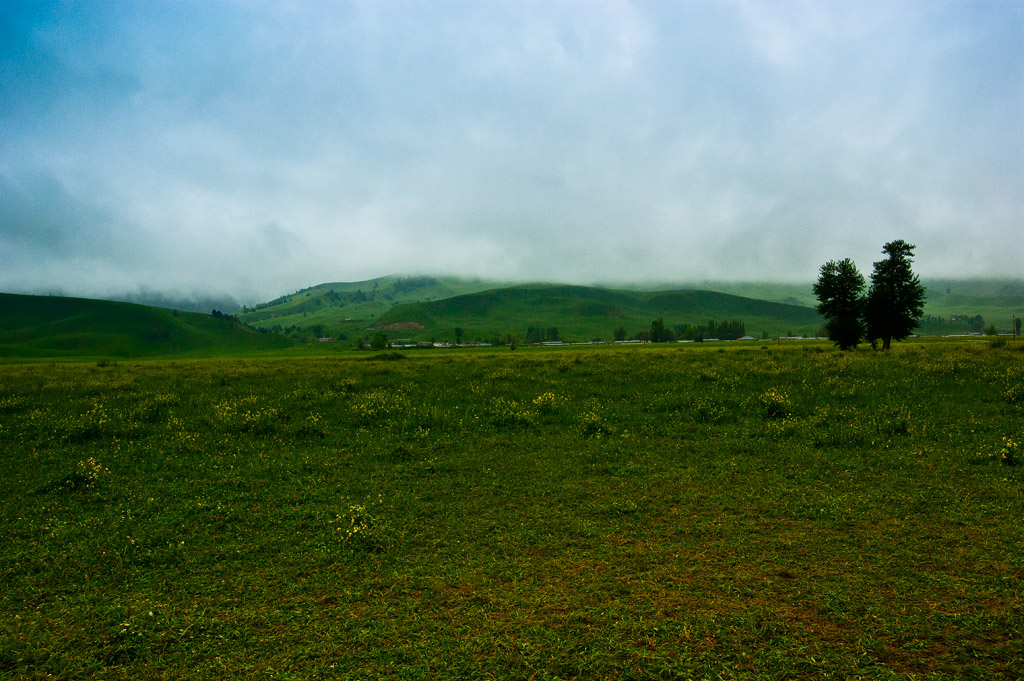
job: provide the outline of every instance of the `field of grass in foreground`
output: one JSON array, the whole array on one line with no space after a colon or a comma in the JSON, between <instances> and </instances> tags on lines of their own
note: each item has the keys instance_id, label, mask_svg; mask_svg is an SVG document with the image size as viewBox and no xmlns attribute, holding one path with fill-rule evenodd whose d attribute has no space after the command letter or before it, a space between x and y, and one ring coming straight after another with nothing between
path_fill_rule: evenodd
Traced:
<instances>
[{"instance_id":1,"label":"field of grass in foreground","mask_svg":"<svg viewBox=\"0 0 1024 681\"><path fill-rule=\"evenodd\" d=\"M1024 351L979 344L902 344L889 354L792 347L718 350L696 347L394 355L329 359L192 361L136 364L0 366L0 675L9 678L573 678L1019 678L1024 675L1022 470L1005 459L1024 459Z\"/></svg>"}]
</instances>

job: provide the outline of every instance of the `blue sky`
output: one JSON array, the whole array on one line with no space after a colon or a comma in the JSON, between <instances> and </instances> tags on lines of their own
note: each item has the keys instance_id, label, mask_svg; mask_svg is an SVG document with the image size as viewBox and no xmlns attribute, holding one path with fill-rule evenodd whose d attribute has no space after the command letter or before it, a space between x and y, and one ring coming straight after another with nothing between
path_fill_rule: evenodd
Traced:
<instances>
[{"instance_id":1,"label":"blue sky","mask_svg":"<svg viewBox=\"0 0 1024 681\"><path fill-rule=\"evenodd\" d=\"M897 2L761 1L602 2L446 1L307 2L117 1L26 3L8 0L0 5L0 290L105 295L140 289L227 294L255 302L321 282L358 280L391 273L439 273L591 283L720 279L812 281L825 260L852 257L866 274L886 241L901 238L917 245L916 269L924 276L1020 276L1024 261L1024 4L1018 0Z\"/></svg>"}]
</instances>

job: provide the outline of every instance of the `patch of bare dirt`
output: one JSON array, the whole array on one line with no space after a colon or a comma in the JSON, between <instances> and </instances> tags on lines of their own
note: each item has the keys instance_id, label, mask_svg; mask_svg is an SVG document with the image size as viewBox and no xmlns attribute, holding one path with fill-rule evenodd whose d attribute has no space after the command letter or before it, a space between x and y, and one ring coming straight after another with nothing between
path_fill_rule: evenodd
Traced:
<instances>
[{"instance_id":1,"label":"patch of bare dirt","mask_svg":"<svg viewBox=\"0 0 1024 681\"><path fill-rule=\"evenodd\" d=\"M374 327L383 330L392 330L396 331L403 330L412 330L425 329L424 325L417 322L398 322Z\"/></svg>"}]
</instances>

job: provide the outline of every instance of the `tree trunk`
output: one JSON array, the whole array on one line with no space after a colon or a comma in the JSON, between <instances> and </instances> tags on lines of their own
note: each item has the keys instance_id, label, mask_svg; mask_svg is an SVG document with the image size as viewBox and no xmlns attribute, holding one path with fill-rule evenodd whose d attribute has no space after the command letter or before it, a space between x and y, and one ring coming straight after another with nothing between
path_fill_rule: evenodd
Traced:
<instances>
[{"instance_id":1,"label":"tree trunk","mask_svg":"<svg viewBox=\"0 0 1024 681\"><path fill-rule=\"evenodd\" d=\"M891 341L891 337L886 336L883 340L883 351L888 351L890 348Z\"/></svg>"}]
</instances>

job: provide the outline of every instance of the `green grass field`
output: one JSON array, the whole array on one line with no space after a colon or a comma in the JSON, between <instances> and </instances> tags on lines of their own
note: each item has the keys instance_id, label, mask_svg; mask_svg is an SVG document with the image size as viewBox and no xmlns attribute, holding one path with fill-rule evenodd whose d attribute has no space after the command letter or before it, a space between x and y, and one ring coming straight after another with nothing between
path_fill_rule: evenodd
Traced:
<instances>
[{"instance_id":1,"label":"green grass field","mask_svg":"<svg viewBox=\"0 0 1024 681\"><path fill-rule=\"evenodd\" d=\"M396 353L340 353L324 357L0 366L0 674L4 678L204 679L433 678L1010 679L1024 677L1024 475L1024 343L904 343L889 352L837 353L826 344L628 347Z\"/></svg>"}]
</instances>

